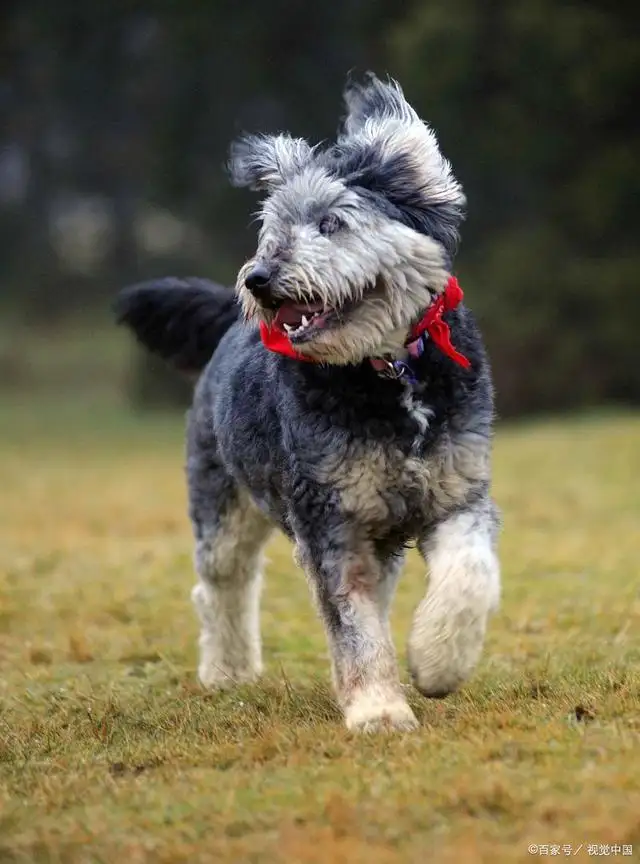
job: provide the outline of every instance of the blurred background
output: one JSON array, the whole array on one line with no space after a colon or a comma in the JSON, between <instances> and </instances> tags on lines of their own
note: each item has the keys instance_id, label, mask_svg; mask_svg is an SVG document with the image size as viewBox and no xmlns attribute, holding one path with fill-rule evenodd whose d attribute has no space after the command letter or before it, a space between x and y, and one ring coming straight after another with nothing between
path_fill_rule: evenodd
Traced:
<instances>
[{"instance_id":1,"label":"blurred background","mask_svg":"<svg viewBox=\"0 0 640 864\"><path fill-rule=\"evenodd\" d=\"M456 272L482 324L494 367L501 416L640 403L639 343L640 199L638 85L640 78L640 15L634 5L593 0L449 0L445 3L416 0L342 0L338 3L305 3L298 0L184 0L174 3L23 0L1 4L0 24L0 391L28 401L38 393L75 399L102 394L140 408L185 406L188 385L138 351L111 323L110 305L119 287L157 275L203 275L229 284L254 243L253 196L231 188L223 170L229 141L241 131L287 131L314 139L332 137L342 110L341 93L347 72L371 70L397 77L417 110L434 126L470 201Z\"/></svg>"}]
</instances>

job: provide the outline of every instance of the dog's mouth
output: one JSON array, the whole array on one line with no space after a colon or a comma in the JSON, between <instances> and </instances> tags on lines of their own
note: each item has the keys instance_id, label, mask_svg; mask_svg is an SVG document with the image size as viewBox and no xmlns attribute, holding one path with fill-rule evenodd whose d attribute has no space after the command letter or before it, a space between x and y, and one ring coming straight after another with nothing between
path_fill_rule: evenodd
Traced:
<instances>
[{"instance_id":1,"label":"dog's mouth","mask_svg":"<svg viewBox=\"0 0 640 864\"><path fill-rule=\"evenodd\" d=\"M311 341L324 331L341 327L365 300L384 296L384 286L380 280L376 280L354 298L342 300L338 305L329 306L324 300L310 298L310 302L303 303L292 299L273 298L268 305L262 306L268 317L270 326L289 339L290 343L301 344Z\"/></svg>"},{"instance_id":2,"label":"dog's mouth","mask_svg":"<svg viewBox=\"0 0 640 864\"><path fill-rule=\"evenodd\" d=\"M287 336L292 343L302 343L311 340L320 331L326 329L339 320L344 309L327 308L322 302L303 304L290 301L284 301L276 306L272 326Z\"/></svg>"}]
</instances>

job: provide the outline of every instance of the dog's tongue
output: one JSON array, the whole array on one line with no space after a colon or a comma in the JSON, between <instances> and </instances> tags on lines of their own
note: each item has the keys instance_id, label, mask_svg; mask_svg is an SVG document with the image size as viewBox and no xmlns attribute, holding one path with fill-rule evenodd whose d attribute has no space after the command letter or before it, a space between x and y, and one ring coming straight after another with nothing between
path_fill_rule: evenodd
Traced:
<instances>
[{"instance_id":1,"label":"dog's tongue","mask_svg":"<svg viewBox=\"0 0 640 864\"><path fill-rule=\"evenodd\" d=\"M302 316L304 315L308 318L322 311L323 307L323 303L315 303L306 305L289 302L285 302L279 308L275 317L275 325L282 329L284 324L294 327L300 326L302 322Z\"/></svg>"}]
</instances>

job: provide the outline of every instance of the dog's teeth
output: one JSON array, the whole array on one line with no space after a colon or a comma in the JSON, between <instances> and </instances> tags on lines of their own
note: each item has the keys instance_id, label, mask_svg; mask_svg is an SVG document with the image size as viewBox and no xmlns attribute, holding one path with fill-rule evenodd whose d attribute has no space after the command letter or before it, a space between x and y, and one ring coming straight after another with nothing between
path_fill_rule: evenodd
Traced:
<instances>
[{"instance_id":1,"label":"dog's teeth","mask_svg":"<svg viewBox=\"0 0 640 864\"><path fill-rule=\"evenodd\" d=\"M309 319L307 319L306 315L302 315L302 325L303 327L307 327L309 324Z\"/></svg>"},{"instance_id":2,"label":"dog's teeth","mask_svg":"<svg viewBox=\"0 0 640 864\"><path fill-rule=\"evenodd\" d=\"M286 323L283 324L284 328L287 333L288 334L294 330L294 328L290 325Z\"/></svg>"}]
</instances>

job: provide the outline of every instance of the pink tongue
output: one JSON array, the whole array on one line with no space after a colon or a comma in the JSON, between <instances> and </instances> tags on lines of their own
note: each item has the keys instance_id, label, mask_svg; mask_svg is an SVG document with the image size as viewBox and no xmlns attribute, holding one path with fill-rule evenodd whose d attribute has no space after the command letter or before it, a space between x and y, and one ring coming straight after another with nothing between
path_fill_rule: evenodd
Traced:
<instances>
[{"instance_id":1,"label":"pink tongue","mask_svg":"<svg viewBox=\"0 0 640 864\"><path fill-rule=\"evenodd\" d=\"M275 324L281 327L285 324L295 327L299 326L302 322L302 315L309 317L318 312L322 311L323 305L320 303L311 304L307 305L291 303L284 303L278 310L275 319Z\"/></svg>"}]
</instances>

